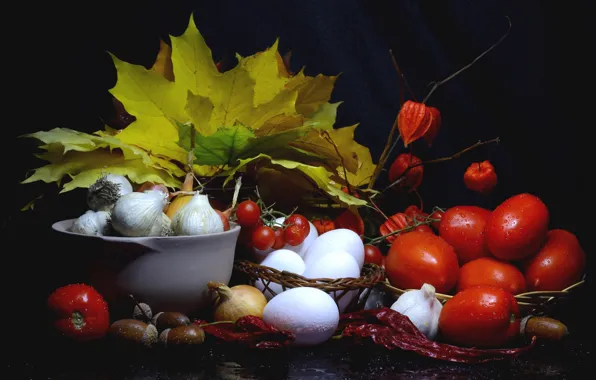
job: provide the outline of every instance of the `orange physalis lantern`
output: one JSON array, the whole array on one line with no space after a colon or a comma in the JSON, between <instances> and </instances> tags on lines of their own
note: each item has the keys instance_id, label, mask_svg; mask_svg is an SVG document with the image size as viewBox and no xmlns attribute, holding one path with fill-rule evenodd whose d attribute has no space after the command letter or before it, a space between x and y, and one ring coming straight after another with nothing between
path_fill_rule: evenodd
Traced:
<instances>
[{"instance_id":1,"label":"orange physalis lantern","mask_svg":"<svg viewBox=\"0 0 596 380\"><path fill-rule=\"evenodd\" d=\"M431 145L433 140L437 134L440 126L441 121L440 112L434 107L429 107L422 103L409 100L403 104L398 116L398 128L401 136L406 147L411 143L419 139L424 137L428 144Z\"/></svg>"}]
</instances>

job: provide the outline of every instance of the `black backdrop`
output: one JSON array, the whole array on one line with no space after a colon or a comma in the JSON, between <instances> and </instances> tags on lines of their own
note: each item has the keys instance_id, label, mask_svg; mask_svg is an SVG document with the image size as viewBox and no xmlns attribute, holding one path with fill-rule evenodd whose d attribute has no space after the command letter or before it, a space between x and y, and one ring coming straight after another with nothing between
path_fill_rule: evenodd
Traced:
<instances>
[{"instance_id":1,"label":"black backdrop","mask_svg":"<svg viewBox=\"0 0 596 380\"><path fill-rule=\"evenodd\" d=\"M588 131L592 126L586 58L595 41L583 32L585 10L578 8L579 2L563 9L559 2L519 1L371 1L360 0L244 1L194 1L101 1L73 3L51 2L21 10L22 23L4 35L13 45L4 78L17 85L3 113L9 116L3 128L3 159L10 176L5 177L2 234L6 245L2 252L15 276L5 279L11 287L10 295L24 305L40 305L50 288L61 283L61 272L68 270L54 260L62 248L42 246L51 223L85 211L71 206L80 193L44 197L34 211L20 212L19 208L42 192L56 190L54 185L37 184L19 185L28 170L42 164L33 158L34 144L14 138L19 134L63 126L89 132L103 128L101 119L110 117L111 103L107 90L115 84L115 72L106 50L127 61L150 66L158 50L158 39L183 33L191 11L216 60L233 61L235 52L245 56L268 47L279 37L281 51L293 50L292 67L296 70L305 65L307 74L341 74L331 101L343 101L337 120L339 127L360 122L356 138L378 158L398 108L399 82L387 52L391 48L418 98L424 97L429 81L442 79L470 61L505 33L508 15L513 24L510 35L502 44L460 76L437 90L428 102L442 111L443 125L431 151L418 146L424 159L449 155L481 139L501 137L501 144L485 146L447 163L427 166L420 191L426 204L447 207L459 204L475 204L492 208L507 197L524 191L539 195L551 210L551 226L575 231L590 257L594 248L588 183L592 161ZM492 195L486 198L472 193L463 186L462 175L470 161L490 159L498 171L500 183Z\"/></svg>"}]
</instances>

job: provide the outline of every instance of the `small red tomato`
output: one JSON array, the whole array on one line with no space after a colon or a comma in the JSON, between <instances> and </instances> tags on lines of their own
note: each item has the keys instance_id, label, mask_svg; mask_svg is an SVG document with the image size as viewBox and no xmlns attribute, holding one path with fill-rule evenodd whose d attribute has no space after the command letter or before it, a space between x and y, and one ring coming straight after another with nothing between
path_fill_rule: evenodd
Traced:
<instances>
[{"instance_id":1,"label":"small red tomato","mask_svg":"<svg viewBox=\"0 0 596 380\"><path fill-rule=\"evenodd\" d=\"M406 214L402 213L397 213L388 218L379 228L379 233L383 236L395 231L405 229L409 224L411 220ZM384 239L391 244L401 233L396 233L396 234L388 236Z\"/></svg>"},{"instance_id":2,"label":"small red tomato","mask_svg":"<svg viewBox=\"0 0 596 380\"><path fill-rule=\"evenodd\" d=\"M372 263L381 266L383 263L383 259L384 257L378 247L377 247L373 245L367 244L365 245L364 246L364 263Z\"/></svg>"},{"instance_id":3,"label":"small red tomato","mask_svg":"<svg viewBox=\"0 0 596 380\"><path fill-rule=\"evenodd\" d=\"M441 222L444 215L444 213L442 210L438 209L437 209L430 214L429 217L433 219L437 219L439 221L435 221L431 223L431 226L438 232L440 228Z\"/></svg>"},{"instance_id":4,"label":"small red tomato","mask_svg":"<svg viewBox=\"0 0 596 380\"><path fill-rule=\"evenodd\" d=\"M260 226L255 228L252 234L252 246L258 250L266 250L272 248L275 242L275 234L272 228L267 226Z\"/></svg>"},{"instance_id":5,"label":"small red tomato","mask_svg":"<svg viewBox=\"0 0 596 380\"><path fill-rule=\"evenodd\" d=\"M517 267L510 263L493 258L483 257L471 261L461 266L457 285L457 291L464 290L476 286L485 285L498 287L508 291L514 295L525 292L526 288L526 281L523 273Z\"/></svg>"},{"instance_id":6,"label":"small red tomato","mask_svg":"<svg viewBox=\"0 0 596 380\"><path fill-rule=\"evenodd\" d=\"M272 248L277 250L283 248L286 244L284 236L284 232L283 228L279 227L274 229L275 240L273 245Z\"/></svg>"},{"instance_id":7,"label":"small red tomato","mask_svg":"<svg viewBox=\"0 0 596 380\"><path fill-rule=\"evenodd\" d=\"M240 226L245 227L250 227L254 226L259 222L261 214L261 210L257 203L250 200L246 200L238 204L236 211L237 221Z\"/></svg>"},{"instance_id":8,"label":"small red tomato","mask_svg":"<svg viewBox=\"0 0 596 380\"><path fill-rule=\"evenodd\" d=\"M473 191L485 194L489 193L497 185L497 176L494 168L490 161L486 160L485 161L473 163L468 167L464 174L464 182L467 188Z\"/></svg>"},{"instance_id":9,"label":"small red tomato","mask_svg":"<svg viewBox=\"0 0 596 380\"><path fill-rule=\"evenodd\" d=\"M433 285L438 293L447 293L455 287L459 272L457 257L452 247L439 236L425 232L412 231L398 236L392 244L386 258L386 265L387 277L393 286L403 289L418 289L425 283Z\"/></svg>"},{"instance_id":10,"label":"small red tomato","mask_svg":"<svg viewBox=\"0 0 596 380\"><path fill-rule=\"evenodd\" d=\"M335 229L335 224L332 220L328 219L315 219L310 222L316 227L319 236L327 232Z\"/></svg>"},{"instance_id":11,"label":"small red tomato","mask_svg":"<svg viewBox=\"0 0 596 380\"><path fill-rule=\"evenodd\" d=\"M526 193L522 193L509 198L494 209L486 224L485 231L486 244L490 252L498 258L506 260L521 260L536 253L544 242L547 236L549 221L549 212L545 204L536 196Z\"/></svg>"},{"instance_id":12,"label":"small red tomato","mask_svg":"<svg viewBox=\"0 0 596 380\"><path fill-rule=\"evenodd\" d=\"M519 307L513 295L509 292L497 287L485 286L479 286L467 289L458 293L445 303L439 317L439 330L442 338L450 343L461 346L485 348L496 348L504 345L520 333Z\"/></svg>"},{"instance_id":13,"label":"small red tomato","mask_svg":"<svg viewBox=\"0 0 596 380\"><path fill-rule=\"evenodd\" d=\"M310 225L307 218L302 215L298 214L292 214L285 222L286 226L284 233L284 239L288 245L295 246L299 245L305 240L308 235L310 231Z\"/></svg>"},{"instance_id":14,"label":"small red tomato","mask_svg":"<svg viewBox=\"0 0 596 380\"><path fill-rule=\"evenodd\" d=\"M48 308L56 315L57 319L54 323L55 328L63 335L74 339L78 341L87 341L104 337L110 325L110 320L108 306L102 295L97 292L93 287L85 284L70 284L57 289L48 297Z\"/></svg>"},{"instance_id":15,"label":"small red tomato","mask_svg":"<svg viewBox=\"0 0 596 380\"><path fill-rule=\"evenodd\" d=\"M355 232L360 236L364 235L364 222L357 210L346 209L346 210L336 217L334 221L334 224L337 229L347 229L351 230Z\"/></svg>"},{"instance_id":16,"label":"small red tomato","mask_svg":"<svg viewBox=\"0 0 596 380\"><path fill-rule=\"evenodd\" d=\"M439 235L449 243L455 250L461 265L478 258L490 256L485 240L485 227L487 222L491 215L491 211L477 206L456 206L447 209L442 218L439 230Z\"/></svg>"},{"instance_id":17,"label":"small red tomato","mask_svg":"<svg viewBox=\"0 0 596 380\"><path fill-rule=\"evenodd\" d=\"M397 186L402 187L407 187L413 190L417 189L421 184L423 177L423 166L419 158L408 153L403 153L398 155L394 162L392 164L389 170L389 181L392 183L402 176L402 175L409 167L413 167L405 174L405 179Z\"/></svg>"},{"instance_id":18,"label":"small red tomato","mask_svg":"<svg viewBox=\"0 0 596 380\"><path fill-rule=\"evenodd\" d=\"M528 259L524 266L525 272L526 283L530 291L557 291L562 290L581 280L586 266L586 255L575 235L568 231L560 229L554 229L548 232L545 244L541 248L538 253Z\"/></svg>"},{"instance_id":19,"label":"small red tomato","mask_svg":"<svg viewBox=\"0 0 596 380\"><path fill-rule=\"evenodd\" d=\"M424 232L434 234L434 232L431 227L425 224L423 224L414 228L414 231Z\"/></svg>"}]
</instances>

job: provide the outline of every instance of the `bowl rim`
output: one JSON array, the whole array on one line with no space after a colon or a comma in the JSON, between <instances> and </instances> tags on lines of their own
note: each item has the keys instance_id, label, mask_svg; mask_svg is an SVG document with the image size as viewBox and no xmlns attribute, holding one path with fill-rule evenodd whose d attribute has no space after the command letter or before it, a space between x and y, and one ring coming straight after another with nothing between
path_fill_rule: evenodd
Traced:
<instances>
[{"instance_id":1,"label":"bowl rim","mask_svg":"<svg viewBox=\"0 0 596 380\"><path fill-rule=\"evenodd\" d=\"M241 229L241 226L234 222L230 222L230 229L226 231L202 235L192 235L170 236L151 236L131 237L121 236L99 235L89 235L77 233L68 230L67 227L72 225L78 218L71 218L58 221L52 223L51 228L56 232L68 235L101 240L106 241L125 242L149 240L147 239L164 241L171 240L182 240L205 239L210 237L223 236L235 233Z\"/></svg>"}]
</instances>

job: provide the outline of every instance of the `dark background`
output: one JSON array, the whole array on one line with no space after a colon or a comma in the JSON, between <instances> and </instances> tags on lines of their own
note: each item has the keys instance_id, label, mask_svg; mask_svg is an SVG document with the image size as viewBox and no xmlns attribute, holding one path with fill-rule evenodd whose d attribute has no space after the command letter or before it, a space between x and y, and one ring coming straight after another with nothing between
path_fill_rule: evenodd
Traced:
<instances>
[{"instance_id":1,"label":"dark background","mask_svg":"<svg viewBox=\"0 0 596 380\"><path fill-rule=\"evenodd\" d=\"M20 134L57 127L66 127L88 132L100 129L113 112L108 91L116 82L115 71L106 50L122 59L149 67L157 55L159 39L184 32L190 12L194 10L196 23L212 50L215 60L233 64L235 52L245 56L267 48L279 37L281 53L292 50L292 68L296 71L305 65L307 74L340 75L331 101L341 101L336 125L345 126L360 122L355 139L369 147L376 162L399 107L399 81L387 51L391 48L418 100L424 98L430 81L442 79L466 64L500 38L507 28L506 15L512 20L512 30L504 42L467 71L438 89L427 103L441 110L443 124L431 151L419 143L413 148L424 159L447 156L480 140L501 137L501 144L484 146L448 163L427 166L420 191L427 207L472 204L492 208L511 195L527 191L538 196L549 206L552 228L567 228L578 236L593 266L591 193L592 143L587 132L593 128L589 58L595 40L584 30L587 12L578 1L562 8L559 2L533 1L363 1L352 0L240 1L96 1L80 3L48 2L19 11L20 26L8 31L10 53L5 57L7 82L17 84L3 112L9 116L3 128L2 162L9 171L3 185L2 222L3 256L9 260L5 270L13 276L5 278L13 306L37 311L50 290L61 284L69 266L58 260L63 247L44 244L52 222L79 215L85 210L75 207L83 192L55 196L56 184L19 184L29 170L43 164L34 158L35 143L15 137ZM496 166L500 185L486 198L466 190L461 177L469 162L488 159ZM46 194L33 211L19 212L20 207L42 193ZM577 301L567 315L574 321L585 314ZM23 318L37 319L36 313L23 312Z\"/></svg>"}]
</instances>

